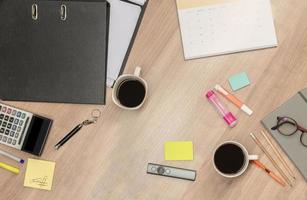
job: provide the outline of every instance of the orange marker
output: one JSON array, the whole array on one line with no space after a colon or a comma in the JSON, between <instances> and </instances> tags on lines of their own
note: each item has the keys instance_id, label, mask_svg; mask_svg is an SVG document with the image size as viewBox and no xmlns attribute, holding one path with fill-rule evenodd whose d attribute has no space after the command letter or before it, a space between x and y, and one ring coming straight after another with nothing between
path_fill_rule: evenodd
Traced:
<instances>
[{"instance_id":1,"label":"orange marker","mask_svg":"<svg viewBox=\"0 0 307 200\"><path fill-rule=\"evenodd\" d=\"M220 85L216 85L215 88L216 92L217 91L221 94L229 101L235 105L247 114L250 115L252 115L253 111L247 106L238 99L233 95L227 91L221 86Z\"/></svg>"},{"instance_id":2,"label":"orange marker","mask_svg":"<svg viewBox=\"0 0 307 200\"><path fill-rule=\"evenodd\" d=\"M251 161L258 167L262 169L271 177L278 183L284 187L286 186L284 185L286 185L284 181L273 172L267 168L266 168L264 164L263 165L260 161L256 160Z\"/></svg>"}]
</instances>

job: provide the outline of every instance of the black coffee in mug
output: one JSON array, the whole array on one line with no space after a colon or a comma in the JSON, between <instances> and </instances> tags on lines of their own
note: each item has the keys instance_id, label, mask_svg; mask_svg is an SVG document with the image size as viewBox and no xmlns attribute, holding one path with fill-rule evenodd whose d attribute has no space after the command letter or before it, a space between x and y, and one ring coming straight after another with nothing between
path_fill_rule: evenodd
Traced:
<instances>
[{"instance_id":1,"label":"black coffee in mug","mask_svg":"<svg viewBox=\"0 0 307 200\"><path fill-rule=\"evenodd\" d=\"M126 80L121 83L118 88L117 93L117 97L120 103L124 106L132 108L135 107L139 106L143 101L145 97L146 91L146 89L142 82L139 82L141 81L130 79L132 80Z\"/></svg>"},{"instance_id":2,"label":"black coffee in mug","mask_svg":"<svg viewBox=\"0 0 307 200\"><path fill-rule=\"evenodd\" d=\"M239 172L244 166L245 162L245 155L242 149L238 146L234 144L228 143L219 147L216 151L214 157L214 162L217 169L224 174L235 174Z\"/></svg>"}]
</instances>

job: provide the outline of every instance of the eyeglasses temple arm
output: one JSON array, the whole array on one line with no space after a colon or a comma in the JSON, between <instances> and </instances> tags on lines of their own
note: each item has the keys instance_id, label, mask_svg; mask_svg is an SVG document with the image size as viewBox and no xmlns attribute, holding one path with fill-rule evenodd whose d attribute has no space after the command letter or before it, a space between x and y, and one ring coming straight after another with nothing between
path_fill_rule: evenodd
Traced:
<instances>
[{"instance_id":1,"label":"eyeglasses temple arm","mask_svg":"<svg viewBox=\"0 0 307 200\"><path fill-rule=\"evenodd\" d=\"M293 125L297 125L290 121L284 121L280 123L279 123L275 126L270 129L272 130L276 130L277 129L284 124L288 123ZM303 130L300 131L303 131L304 129L304 132L307 132L307 129L305 129L301 127Z\"/></svg>"},{"instance_id":2,"label":"eyeglasses temple arm","mask_svg":"<svg viewBox=\"0 0 307 200\"><path fill-rule=\"evenodd\" d=\"M275 130L280 127L281 124L277 124L277 125L271 128L271 130Z\"/></svg>"},{"instance_id":3,"label":"eyeglasses temple arm","mask_svg":"<svg viewBox=\"0 0 307 200\"><path fill-rule=\"evenodd\" d=\"M299 130L303 132L303 133L306 132L307 132L307 129L306 129L299 125L297 125L298 129Z\"/></svg>"}]
</instances>

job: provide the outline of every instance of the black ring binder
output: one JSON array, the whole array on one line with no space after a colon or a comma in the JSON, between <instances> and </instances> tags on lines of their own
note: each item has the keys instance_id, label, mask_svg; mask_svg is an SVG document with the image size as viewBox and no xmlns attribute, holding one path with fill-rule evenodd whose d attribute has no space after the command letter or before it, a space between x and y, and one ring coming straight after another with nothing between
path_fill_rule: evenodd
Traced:
<instances>
[{"instance_id":1,"label":"black ring binder","mask_svg":"<svg viewBox=\"0 0 307 200\"><path fill-rule=\"evenodd\" d=\"M1 0L0 6L0 93L3 100L47 102L89 104L105 104L106 87L106 78L110 7L108 2L101 0L90 1L84 0L72 0L68 1L48 0L41 1L33 0Z\"/></svg>"}]
</instances>

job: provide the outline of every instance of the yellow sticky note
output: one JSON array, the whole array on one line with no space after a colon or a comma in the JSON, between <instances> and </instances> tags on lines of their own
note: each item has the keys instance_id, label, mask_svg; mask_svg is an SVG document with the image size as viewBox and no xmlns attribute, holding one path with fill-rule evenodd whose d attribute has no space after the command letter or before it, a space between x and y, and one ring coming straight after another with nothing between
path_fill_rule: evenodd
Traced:
<instances>
[{"instance_id":1,"label":"yellow sticky note","mask_svg":"<svg viewBox=\"0 0 307 200\"><path fill-rule=\"evenodd\" d=\"M170 142L166 142L165 145L165 160L193 160L193 143L190 141L172 141Z\"/></svg>"},{"instance_id":2,"label":"yellow sticky note","mask_svg":"<svg viewBox=\"0 0 307 200\"><path fill-rule=\"evenodd\" d=\"M51 190L52 186L53 179L55 166L55 162L46 161L33 159L28 159L27 166L24 183L24 186L38 189Z\"/></svg>"}]
</instances>

